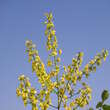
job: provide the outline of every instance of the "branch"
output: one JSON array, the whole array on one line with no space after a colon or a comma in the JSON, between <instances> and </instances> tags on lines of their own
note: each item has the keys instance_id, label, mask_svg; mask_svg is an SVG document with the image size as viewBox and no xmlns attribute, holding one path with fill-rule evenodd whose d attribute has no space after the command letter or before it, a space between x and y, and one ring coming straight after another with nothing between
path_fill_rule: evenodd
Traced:
<instances>
[{"instance_id":1,"label":"branch","mask_svg":"<svg viewBox=\"0 0 110 110\"><path fill-rule=\"evenodd\" d=\"M59 103L59 108L60 108L62 100L63 97L66 91L67 86L69 82L70 81L68 81L64 90L64 94L62 94L61 99Z\"/></svg>"},{"instance_id":2,"label":"branch","mask_svg":"<svg viewBox=\"0 0 110 110\"><path fill-rule=\"evenodd\" d=\"M80 92L79 91L69 96L68 99L74 97L74 96L79 94Z\"/></svg>"},{"instance_id":3,"label":"branch","mask_svg":"<svg viewBox=\"0 0 110 110\"><path fill-rule=\"evenodd\" d=\"M49 106L53 107L53 108L57 109L59 108L53 105L49 104Z\"/></svg>"}]
</instances>

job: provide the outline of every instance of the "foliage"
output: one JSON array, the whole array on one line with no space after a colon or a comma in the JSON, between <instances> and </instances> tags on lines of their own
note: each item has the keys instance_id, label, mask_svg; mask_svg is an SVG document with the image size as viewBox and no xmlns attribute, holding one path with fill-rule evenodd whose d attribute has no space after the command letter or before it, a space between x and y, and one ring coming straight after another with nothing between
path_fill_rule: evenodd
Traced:
<instances>
[{"instance_id":1,"label":"foliage","mask_svg":"<svg viewBox=\"0 0 110 110\"><path fill-rule=\"evenodd\" d=\"M106 90L104 90L101 95L102 100L101 101L97 103L96 108L100 110L100 109L105 110L110 110L110 105L105 104L105 102L109 97L109 92Z\"/></svg>"},{"instance_id":2,"label":"foliage","mask_svg":"<svg viewBox=\"0 0 110 110\"><path fill-rule=\"evenodd\" d=\"M23 102L24 102L24 106L27 106L27 104L31 104L32 106L32 110L46 110L51 107L58 110L65 108L63 109L68 110L75 110L79 107L83 107L87 105L91 99L91 95L92 91L90 87L84 82L82 80L83 77L88 78L91 72L95 72L98 65L99 67L104 59L104 62L108 54L108 51L103 49L101 53L99 53L82 68L81 69L81 65L83 60L83 52L79 52L76 56L76 57L72 59L72 63L66 66L65 65L61 65L61 58L62 50L58 48L58 43L57 41L55 27L53 23L53 18L52 13L47 13L45 14L46 18L45 24L46 26L45 35L47 39L46 46L46 48L48 52L47 64L45 66L39 55L35 45L31 40L27 40L25 46L26 44L26 51L28 55L28 60L32 65L32 72L36 74L38 80L37 85L39 82L40 87L38 91L37 88L32 87L30 81L28 77L24 75L19 76L19 82L20 82L18 87L16 90L17 96L22 98ZM52 102L52 99L57 101L57 105ZM79 89L77 85L77 84L80 84ZM52 97L53 94L56 97ZM104 101L105 99L105 95L103 99Z\"/></svg>"}]
</instances>

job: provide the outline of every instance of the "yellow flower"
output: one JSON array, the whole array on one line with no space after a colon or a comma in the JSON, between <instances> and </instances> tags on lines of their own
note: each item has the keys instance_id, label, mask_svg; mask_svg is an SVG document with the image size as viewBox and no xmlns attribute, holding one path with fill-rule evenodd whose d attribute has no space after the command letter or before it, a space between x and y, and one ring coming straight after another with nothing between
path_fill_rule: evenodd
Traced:
<instances>
[{"instance_id":1,"label":"yellow flower","mask_svg":"<svg viewBox=\"0 0 110 110\"><path fill-rule=\"evenodd\" d=\"M38 100L34 97L32 101L32 104L36 105L38 102Z\"/></svg>"},{"instance_id":2,"label":"yellow flower","mask_svg":"<svg viewBox=\"0 0 110 110\"><path fill-rule=\"evenodd\" d=\"M63 54L62 53L62 50L60 48L59 50L59 55Z\"/></svg>"},{"instance_id":3,"label":"yellow flower","mask_svg":"<svg viewBox=\"0 0 110 110\"><path fill-rule=\"evenodd\" d=\"M38 55L35 57L35 61L39 62L40 61L40 57Z\"/></svg>"},{"instance_id":4,"label":"yellow flower","mask_svg":"<svg viewBox=\"0 0 110 110\"><path fill-rule=\"evenodd\" d=\"M21 94L21 92L19 88L17 88L16 91L17 96L19 97Z\"/></svg>"},{"instance_id":5,"label":"yellow flower","mask_svg":"<svg viewBox=\"0 0 110 110\"><path fill-rule=\"evenodd\" d=\"M29 81L26 81L26 82L25 86L28 87L32 86L31 85Z\"/></svg>"},{"instance_id":6,"label":"yellow flower","mask_svg":"<svg viewBox=\"0 0 110 110\"><path fill-rule=\"evenodd\" d=\"M48 59L47 64L48 67L52 66L52 62L53 61L49 60Z\"/></svg>"},{"instance_id":7,"label":"yellow flower","mask_svg":"<svg viewBox=\"0 0 110 110\"><path fill-rule=\"evenodd\" d=\"M61 77L61 83L64 84L65 80L65 78L63 77Z\"/></svg>"},{"instance_id":8,"label":"yellow flower","mask_svg":"<svg viewBox=\"0 0 110 110\"><path fill-rule=\"evenodd\" d=\"M57 61L58 62L62 61L61 60L58 56Z\"/></svg>"},{"instance_id":9,"label":"yellow flower","mask_svg":"<svg viewBox=\"0 0 110 110\"><path fill-rule=\"evenodd\" d=\"M37 92L35 89L36 88L31 88L30 91L31 94L35 95Z\"/></svg>"},{"instance_id":10,"label":"yellow flower","mask_svg":"<svg viewBox=\"0 0 110 110\"><path fill-rule=\"evenodd\" d=\"M32 110L37 110L39 109L35 106L32 106Z\"/></svg>"},{"instance_id":11,"label":"yellow flower","mask_svg":"<svg viewBox=\"0 0 110 110\"><path fill-rule=\"evenodd\" d=\"M53 51L52 51L51 55L54 56L58 55L57 54L57 51L55 50Z\"/></svg>"},{"instance_id":12,"label":"yellow flower","mask_svg":"<svg viewBox=\"0 0 110 110\"><path fill-rule=\"evenodd\" d=\"M24 86L24 83L22 82L20 82L19 87L21 90Z\"/></svg>"},{"instance_id":13,"label":"yellow flower","mask_svg":"<svg viewBox=\"0 0 110 110\"><path fill-rule=\"evenodd\" d=\"M42 102L39 103L41 104L39 104L42 110L44 107L44 106Z\"/></svg>"},{"instance_id":14,"label":"yellow flower","mask_svg":"<svg viewBox=\"0 0 110 110\"><path fill-rule=\"evenodd\" d=\"M22 92L22 99L25 100L28 98L28 93L24 92Z\"/></svg>"},{"instance_id":15,"label":"yellow flower","mask_svg":"<svg viewBox=\"0 0 110 110\"><path fill-rule=\"evenodd\" d=\"M94 60L92 60L89 62L92 66L94 64Z\"/></svg>"},{"instance_id":16,"label":"yellow flower","mask_svg":"<svg viewBox=\"0 0 110 110\"><path fill-rule=\"evenodd\" d=\"M56 48L58 44L57 45L57 41L53 41L53 46L51 47Z\"/></svg>"},{"instance_id":17,"label":"yellow flower","mask_svg":"<svg viewBox=\"0 0 110 110\"><path fill-rule=\"evenodd\" d=\"M26 40L25 45L27 48L31 48L32 46L32 40Z\"/></svg>"},{"instance_id":18,"label":"yellow flower","mask_svg":"<svg viewBox=\"0 0 110 110\"><path fill-rule=\"evenodd\" d=\"M79 76L82 76L82 71L77 71L77 75Z\"/></svg>"},{"instance_id":19,"label":"yellow flower","mask_svg":"<svg viewBox=\"0 0 110 110\"><path fill-rule=\"evenodd\" d=\"M60 94L64 94L64 88L60 88L59 90Z\"/></svg>"},{"instance_id":20,"label":"yellow flower","mask_svg":"<svg viewBox=\"0 0 110 110\"><path fill-rule=\"evenodd\" d=\"M87 74L89 71L89 65L87 64L84 69Z\"/></svg>"},{"instance_id":21,"label":"yellow flower","mask_svg":"<svg viewBox=\"0 0 110 110\"><path fill-rule=\"evenodd\" d=\"M26 76L23 75L19 76L18 80L22 81L23 79L24 81L25 77Z\"/></svg>"},{"instance_id":22,"label":"yellow flower","mask_svg":"<svg viewBox=\"0 0 110 110\"><path fill-rule=\"evenodd\" d=\"M66 105L65 110L72 110L70 106L68 108Z\"/></svg>"},{"instance_id":23,"label":"yellow flower","mask_svg":"<svg viewBox=\"0 0 110 110\"><path fill-rule=\"evenodd\" d=\"M51 35L54 36L55 36L55 32L57 32L55 30L51 30Z\"/></svg>"},{"instance_id":24,"label":"yellow flower","mask_svg":"<svg viewBox=\"0 0 110 110\"><path fill-rule=\"evenodd\" d=\"M54 25L51 21L50 23L47 23L46 27L47 25L47 29L49 29L55 26Z\"/></svg>"},{"instance_id":25,"label":"yellow flower","mask_svg":"<svg viewBox=\"0 0 110 110\"><path fill-rule=\"evenodd\" d=\"M77 78L78 77L74 75L73 77L72 75L72 83L75 84L76 84Z\"/></svg>"},{"instance_id":26,"label":"yellow flower","mask_svg":"<svg viewBox=\"0 0 110 110\"><path fill-rule=\"evenodd\" d=\"M49 13L49 18L48 16L49 20L52 20L53 16L52 13Z\"/></svg>"},{"instance_id":27,"label":"yellow flower","mask_svg":"<svg viewBox=\"0 0 110 110\"><path fill-rule=\"evenodd\" d=\"M74 107L75 106L75 102L73 100L70 104L70 107Z\"/></svg>"},{"instance_id":28,"label":"yellow flower","mask_svg":"<svg viewBox=\"0 0 110 110\"><path fill-rule=\"evenodd\" d=\"M93 90L89 87L87 87L87 93L91 93L92 91Z\"/></svg>"},{"instance_id":29,"label":"yellow flower","mask_svg":"<svg viewBox=\"0 0 110 110\"><path fill-rule=\"evenodd\" d=\"M83 52L79 52L79 57L83 57L84 53Z\"/></svg>"},{"instance_id":30,"label":"yellow flower","mask_svg":"<svg viewBox=\"0 0 110 110\"><path fill-rule=\"evenodd\" d=\"M54 77L56 75L56 71L51 71L50 73L50 77Z\"/></svg>"},{"instance_id":31,"label":"yellow flower","mask_svg":"<svg viewBox=\"0 0 110 110\"><path fill-rule=\"evenodd\" d=\"M65 94L63 97L65 100L68 99L68 98Z\"/></svg>"},{"instance_id":32,"label":"yellow flower","mask_svg":"<svg viewBox=\"0 0 110 110\"><path fill-rule=\"evenodd\" d=\"M52 45L48 44L50 45L47 45L47 50L51 50L52 49Z\"/></svg>"},{"instance_id":33,"label":"yellow flower","mask_svg":"<svg viewBox=\"0 0 110 110\"><path fill-rule=\"evenodd\" d=\"M65 79L69 81L70 79L71 81L71 77L70 74L67 74L65 77Z\"/></svg>"}]
</instances>

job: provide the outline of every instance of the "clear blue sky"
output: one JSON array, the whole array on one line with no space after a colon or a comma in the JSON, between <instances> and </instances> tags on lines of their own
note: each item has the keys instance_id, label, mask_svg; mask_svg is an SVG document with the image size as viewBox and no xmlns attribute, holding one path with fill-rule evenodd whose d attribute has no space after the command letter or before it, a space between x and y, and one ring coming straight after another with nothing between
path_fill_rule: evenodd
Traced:
<instances>
[{"instance_id":1,"label":"clear blue sky","mask_svg":"<svg viewBox=\"0 0 110 110\"><path fill-rule=\"evenodd\" d=\"M43 14L46 12L51 11L54 13L56 30L57 34L57 38L59 43L59 47L62 48L63 52L62 59L65 64L71 63L72 58L77 52L82 51L85 53L84 60L84 64L88 62L96 53L101 51L101 49L106 48L110 48L110 0L0 0L0 110L31 110L29 106L25 109L21 100L16 98L16 88L18 84L17 78L21 72L26 75L30 76L32 81L35 76L31 74L31 65L27 61L27 57L24 52L25 46L25 39L32 39L34 43L36 43L41 57L44 62L47 56L43 54L45 54L45 45L44 26L42 23L44 20ZM103 89L108 89L110 92L110 57L108 57L106 62L104 62L102 66L98 68L96 73L91 75L89 79L88 84L92 87L93 91L93 99L90 104L95 107L95 102L100 100L100 94Z\"/></svg>"}]
</instances>

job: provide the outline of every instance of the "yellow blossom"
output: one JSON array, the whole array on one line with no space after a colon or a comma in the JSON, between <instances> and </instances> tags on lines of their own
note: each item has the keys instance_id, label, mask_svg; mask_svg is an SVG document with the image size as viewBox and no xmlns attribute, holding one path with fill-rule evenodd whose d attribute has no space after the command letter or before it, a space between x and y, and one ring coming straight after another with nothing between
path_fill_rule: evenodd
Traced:
<instances>
[{"instance_id":1,"label":"yellow blossom","mask_svg":"<svg viewBox=\"0 0 110 110\"><path fill-rule=\"evenodd\" d=\"M54 36L55 36L55 30L51 30L51 35Z\"/></svg>"},{"instance_id":2,"label":"yellow blossom","mask_svg":"<svg viewBox=\"0 0 110 110\"><path fill-rule=\"evenodd\" d=\"M70 107L74 107L75 106L75 102L73 100L70 104Z\"/></svg>"},{"instance_id":3,"label":"yellow blossom","mask_svg":"<svg viewBox=\"0 0 110 110\"><path fill-rule=\"evenodd\" d=\"M58 56L57 61L58 62L62 61L61 60Z\"/></svg>"},{"instance_id":4,"label":"yellow blossom","mask_svg":"<svg viewBox=\"0 0 110 110\"><path fill-rule=\"evenodd\" d=\"M18 80L22 81L22 79L23 81L25 77L26 76L23 75L19 76Z\"/></svg>"},{"instance_id":5,"label":"yellow blossom","mask_svg":"<svg viewBox=\"0 0 110 110\"><path fill-rule=\"evenodd\" d=\"M59 55L63 54L62 53L62 50L60 48L59 50Z\"/></svg>"},{"instance_id":6,"label":"yellow blossom","mask_svg":"<svg viewBox=\"0 0 110 110\"><path fill-rule=\"evenodd\" d=\"M21 92L19 88L17 88L16 91L17 96L19 97L21 94Z\"/></svg>"},{"instance_id":7,"label":"yellow blossom","mask_svg":"<svg viewBox=\"0 0 110 110\"><path fill-rule=\"evenodd\" d=\"M47 64L48 67L52 66L52 62L53 61L49 60L48 59Z\"/></svg>"}]
</instances>

